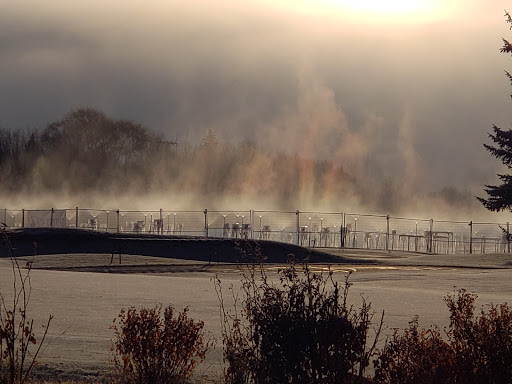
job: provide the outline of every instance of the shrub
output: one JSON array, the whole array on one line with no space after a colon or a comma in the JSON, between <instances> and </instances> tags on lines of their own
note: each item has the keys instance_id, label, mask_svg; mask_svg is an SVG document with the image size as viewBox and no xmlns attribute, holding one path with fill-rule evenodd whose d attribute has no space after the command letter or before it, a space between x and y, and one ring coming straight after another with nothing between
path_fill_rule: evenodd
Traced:
<instances>
[{"instance_id":1,"label":"shrub","mask_svg":"<svg viewBox=\"0 0 512 384\"><path fill-rule=\"evenodd\" d=\"M27 382L44 342L53 317L50 315L38 343L34 329L34 320L29 317L27 312L29 305L32 290L30 273L31 269L31 263L27 261L25 270L23 270L15 256L14 251L5 230L1 229L0 238L2 245L6 247L10 255L13 276L12 285L12 291L10 295L0 292L0 384L21 384Z\"/></svg>"},{"instance_id":2,"label":"shrub","mask_svg":"<svg viewBox=\"0 0 512 384\"><path fill-rule=\"evenodd\" d=\"M488 311L481 309L480 316L474 317L476 296L462 289L456 294L447 295L445 301L450 311L450 325L448 336L456 357L457 383L512 383L512 309L506 304L490 305Z\"/></svg>"},{"instance_id":3,"label":"shrub","mask_svg":"<svg viewBox=\"0 0 512 384\"><path fill-rule=\"evenodd\" d=\"M113 362L118 371L118 382L127 384L140 383L150 383L154 384L165 383L186 383L192 374L197 364L203 361L212 343L204 338L203 321L196 322L187 316L188 308L186 308L175 317L173 306L168 306L161 317L161 305L151 309L142 308L139 312L134 307L127 310L122 309L111 328L115 331L115 340L111 349L113 353Z\"/></svg>"},{"instance_id":4,"label":"shrub","mask_svg":"<svg viewBox=\"0 0 512 384\"><path fill-rule=\"evenodd\" d=\"M242 273L242 311L238 307L239 299L234 294L235 304L234 312L225 312L220 281L215 280L223 314L223 339L225 348L224 355L227 365L225 377L227 383L355 383L364 381L364 375L379 336L382 324L381 320L372 344L368 343L368 335L372 320L371 305L364 300L358 311L347 303L349 284L347 275L344 286L340 288L331 271L325 274L312 272L306 263L299 268L293 263L279 272L279 285L269 281L263 268L252 266Z\"/></svg>"},{"instance_id":5,"label":"shrub","mask_svg":"<svg viewBox=\"0 0 512 384\"><path fill-rule=\"evenodd\" d=\"M436 383L463 383L467 384L512 383L512 310L507 304L496 305L492 304L487 312L482 308L479 316L475 317L475 301L477 296L462 289L446 296L445 301L450 312L450 323L444 340L436 327L419 331L416 317L410 324L410 328L402 333L396 332L380 353L375 362L375 383L381 384Z\"/></svg>"},{"instance_id":6,"label":"shrub","mask_svg":"<svg viewBox=\"0 0 512 384\"><path fill-rule=\"evenodd\" d=\"M445 384L453 382L453 351L451 347L442 337L437 326L427 330L418 328L418 319L416 316L409 324L409 328L400 333L397 329L389 342L388 341L375 362L375 383L396 384Z\"/></svg>"}]
</instances>

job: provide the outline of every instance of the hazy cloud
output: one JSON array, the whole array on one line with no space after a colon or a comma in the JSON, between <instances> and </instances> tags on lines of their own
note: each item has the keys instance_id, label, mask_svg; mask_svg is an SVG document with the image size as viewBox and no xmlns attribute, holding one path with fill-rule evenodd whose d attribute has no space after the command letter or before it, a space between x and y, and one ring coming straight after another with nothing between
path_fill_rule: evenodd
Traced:
<instances>
[{"instance_id":1,"label":"hazy cloud","mask_svg":"<svg viewBox=\"0 0 512 384\"><path fill-rule=\"evenodd\" d=\"M439 9L439 18L427 22L405 23L374 19L350 18L348 14L302 1L281 3L279 7L265 1L179 1L77 2L9 0L0 7L0 124L11 127L40 126L59 118L73 108L89 106L101 109L113 117L133 119L163 132L171 138L198 140L211 128L221 140L254 139L272 149L298 153L306 157L328 159L338 163L357 176L401 180L413 190L434 190L445 185L477 189L487 182L495 182L494 175L499 166L481 146L492 123L508 126L508 87L503 71L510 62L498 52L501 37L510 33L503 17L504 1L451 3Z\"/></svg>"}]
</instances>

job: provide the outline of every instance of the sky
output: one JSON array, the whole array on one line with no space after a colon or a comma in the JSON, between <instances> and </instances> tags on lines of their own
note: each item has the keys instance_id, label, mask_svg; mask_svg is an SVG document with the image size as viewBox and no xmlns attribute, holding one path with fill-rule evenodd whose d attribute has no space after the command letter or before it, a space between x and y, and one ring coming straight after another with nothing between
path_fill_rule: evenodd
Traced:
<instances>
[{"instance_id":1,"label":"sky","mask_svg":"<svg viewBox=\"0 0 512 384\"><path fill-rule=\"evenodd\" d=\"M502 171L499 161L491 157L482 145L493 125L510 128L510 87L503 70L512 70L511 58L499 52L502 37L512 37L503 15L508 3L500 0L378 0L228 0L72 1L0 0L0 126L16 129L43 127L74 109L84 107L98 108L111 117L135 120L176 140L197 143L211 128L220 140L254 140L269 149L316 159L328 159L354 174L392 180L431 192L446 186L480 192L485 183L497 184L496 172Z\"/></svg>"}]
</instances>

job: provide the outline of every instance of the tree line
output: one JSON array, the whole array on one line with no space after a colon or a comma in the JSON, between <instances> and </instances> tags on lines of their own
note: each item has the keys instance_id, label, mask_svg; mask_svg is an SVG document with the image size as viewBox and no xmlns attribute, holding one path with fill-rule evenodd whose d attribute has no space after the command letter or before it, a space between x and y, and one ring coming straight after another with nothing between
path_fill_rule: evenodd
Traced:
<instances>
[{"instance_id":1,"label":"tree line","mask_svg":"<svg viewBox=\"0 0 512 384\"><path fill-rule=\"evenodd\" d=\"M118 186L120 177L142 174L142 165L152 147L155 145L157 137L142 125L131 121L111 119L102 112L88 108L72 111L59 120L48 124L44 129L28 131L15 131L4 128L0 130L0 173L3 181L2 188L4 192L14 192L27 188L34 188L40 191L53 191L65 189L71 192Z\"/></svg>"},{"instance_id":2,"label":"tree line","mask_svg":"<svg viewBox=\"0 0 512 384\"><path fill-rule=\"evenodd\" d=\"M21 191L83 193L98 191L118 193L146 191L150 189L163 189L203 196L241 194L267 196L294 205L294 198L299 190L307 185L311 195L321 198L339 190L352 180L342 167L329 162L304 159L299 156L270 152L250 140L238 143L220 142L211 129L197 145L168 141L162 135L137 122L111 118L101 111L89 107L68 112L64 117L37 130L12 130L0 127L0 193L16 193Z\"/></svg>"},{"instance_id":3,"label":"tree line","mask_svg":"<svg viewBox=\"0 0 512 384\"><path fill-rule=\"evenodd\" d=\"M109 117L103 112L89 107L71 111L58 120L38 129L13 130L0 127L0 196L16 194L33 195L44 193L80 195L94 193L144 196L145 192L159 192L166 196L192 195L197 202L219 198L243 198L262 203L267 207L277 207L281 209L295 209L299 207L327 207L321 209L335 209L357 202L368 209L391 215L406 209L411 199L410 191L403 189L399 181L384 177L381 181L364 174L351 174L344 169L343 165L324 160L306 158L296 154L271 151L252 141L246 140L238 142L220 141L212 130L208 131L199 143L175 142L166 139L164 135L137 122ZM453 187L446 187L438 192L426 194L423 198L438 200L457 209L470 208L474 201L471 194L462 192Z\"/></svg>"}]
</instances>

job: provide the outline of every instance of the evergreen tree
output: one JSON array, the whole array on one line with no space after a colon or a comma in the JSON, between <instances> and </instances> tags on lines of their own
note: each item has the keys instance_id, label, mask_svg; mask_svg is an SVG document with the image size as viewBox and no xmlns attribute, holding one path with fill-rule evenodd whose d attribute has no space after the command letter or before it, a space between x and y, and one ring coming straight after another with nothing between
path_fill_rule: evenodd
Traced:
<instances>
[{"instance_id":1,"label":"evergreen tree","mask_svg":"<svg viewBox=\"0 0 512 384\"><path fill-rule=\"evenodd\" d=\"M489 198L476 197L487 209L493 211L501 211L507 209L512 211L512 175L508 174L497 174L502 183L501 185L486 185L484 190L487 194ZM493 124L493 133L488 133L495 145L490 145L484 144L484 146L492 155L498 159L510 170L512 170L512 129L504 130ZM503 45L500 49L501 53L512 53L512 44L503 37ZM512 30L512 18L509 12L505 11L506 22L510 24ZM512 84L512 73L505 71L507 77ZM510 96L512 97L512 92Z\"/></svg>"}]
</instances>

